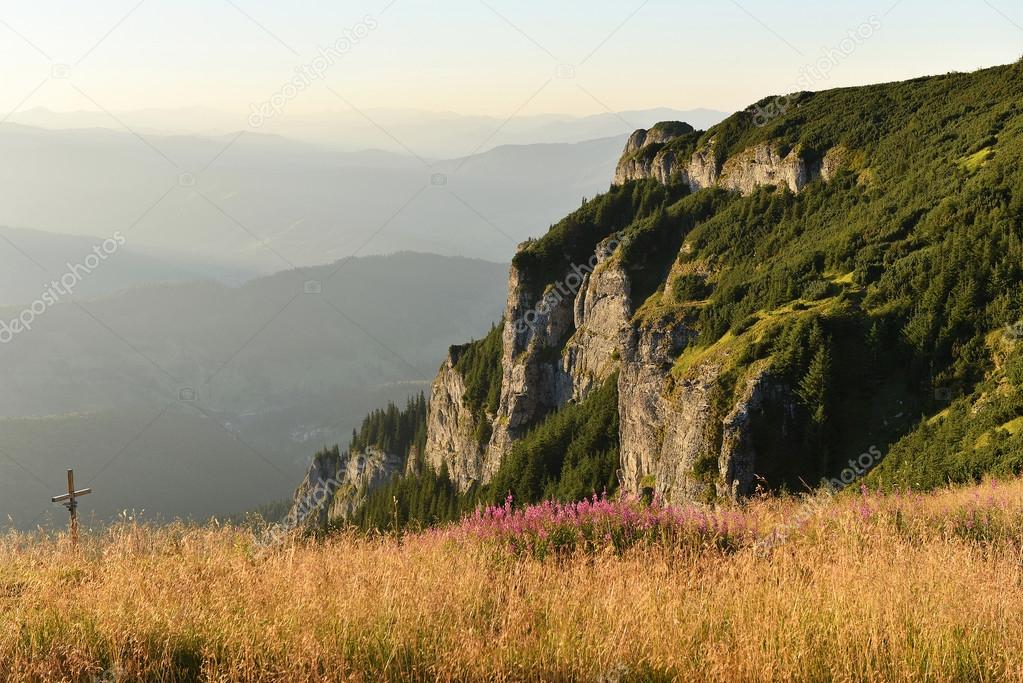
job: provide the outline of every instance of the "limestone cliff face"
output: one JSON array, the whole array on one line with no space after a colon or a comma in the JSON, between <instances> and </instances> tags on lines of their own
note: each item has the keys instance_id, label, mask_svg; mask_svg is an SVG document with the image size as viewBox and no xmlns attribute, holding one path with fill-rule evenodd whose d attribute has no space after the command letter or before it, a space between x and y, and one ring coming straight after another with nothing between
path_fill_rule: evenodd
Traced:
<instances>
[{"instance_id":1,"label":"limestone cliff face","mask_svg":"<svg viewBox=\"0 0 1023 683\"><path fill-rule=\"evenodd\" d=\"M514 265L511 270L502 341L502 389L496 414L485 416L491 427L490 441L482 447L477 439L475 418L464 403L465 384L456 367L459 347L454 347L434 380L429 406L425 463L437 471L446 465L451 477L464 490L474 482L487 483L494 475L516 439L537 420L573 400L580 401L618 369L619 349L631 315L630 288L627 276L613 258L619 243L614 235L599 244L592 258L568 271L561 280L538 293Z\"/></svg>"},{"instance_id":2,"label":"limestone cliff face","mask_svg":"<svg viewBox=\"0 0 1023 683\"><path fill-rule=\"evenodd\" d=\"M716 141L712 139L689 155L669 143L681 137L662 132L652 136L641 130L633 134L627 143L615 174L614 183L619 186L633 180L653 179L663 184L679 183L688 185L692 191L716 186L746 195L763 186L786 187L796 194L817 177L829 180L844 161L844 152L840 149L830 150L820 162L810 162L803 158L798 147L789 150L783 155L780 147L773 143L760 143L738 153L719 164L715 151Z\"/></svg>"},{"instance_id":3,"label":"limestone cliff face","mask_svg":"<svg viewBox=\"0 0 1023 683\"><path fill-rule=\"evenodd\" d=\"M498 409L493 425L493 433L484 458L482 481L487 482L495 474L514 439L521 435L523 429L545 413L560 406L564 393L562 371L557 358L552 353L571 332L574 322L574 291L563 282L548 287L540 296L536 296L527 276L513 265L509 276L509 292L504 319L502 346L502 387Z\"/></svg>"},{"instance_id":4,"label":"limestone cliff face","mask_svg":"<svg viewBox=\"0 0 1023 683\"><path fill-rule=\"evenodd\" d=\"M641 129L634 132L629 138L617 167L613 181L615 185L622 185L630 181L652 178L663 184L671 182L673 173L683 174L682 182L688 182L688 160L679 158L676 151L668 144L679 137L668 132L660 132L656 127L650 130Z\"/></svg>"},{"instance_id":5,"label":"limestone cliff face","mask_svg":"<svg viewBox=\"0 0 1023 683\"><path fill-rule=\"evenodd\" d=\"M424 462L438 472L446 463L451 479L463 490L483 478L483 449L475 433L476 427L475 418L464 402L465 380L455 367L460 347L452 347L432 385L428 410L427 429L427 440L424 456Z\"/></svg>"},{"instance_id":6,"label":"limestone cliff face","mask_svg":"<svg viewBox=\"0 0 1023 683\"><path fill-rule=\"evenodd\" d=\"M620 263L619 234L603 240L587 263L575 264L554 283L530 281L531 274L511 266L501 343L501 390L496 414L483 416L491 437L482 444L477 419L465 402L466 384L457 367L461 347L452 347L432 385L427 418L427 438L422 464L437 471L445 467L460 489L491 481L516 440L546 415L572 401L580 401L618 370L621 478L625 490L633 493L650 484L669 501L704 499L714 494L739 498L752 491L756 457L752 425L766 402L782 398L788 389L777 386L767 367L745 368L736 379L733 366L725 388L727 357L711 356L681 370L676 363L697 334L687 323L670 318L639 321L628 271ZM635 132L629 139L615 177L616 184L646 177L665 183L687 183L693 191L714 186L745 194L763 186L785 187L796 193L817 177L831 179L848 157L844 149L831 150L819 163L809 164L795 148L783 154L776 145L760 143L720 163L713 139L692 151L698 135L686 124L670 123ZM349 516L369 491L403 467L414 474L417 459L370 452L315 461L295 500L314 492L319 481L337 481L336 490L317 513L332 518Z\"/></svg>"},{"instance_id":7,"label":"limestone cliff face","mask_svg":"<svg viewBox=\"0 0 1023 683\"><path fill-rule=\"evenodd\" d=\"M385 453L377 449L369 449L365 452L341 453L336 455L332 453L320 454L314 457L306 476L296 491L293 505L286 520L288 525L296 528L307 526L323 526L327 520L347 519L362 503L369 492L389 481L394 474L401 472L405 461L404 457Z\"/></svg>"},{"instance_id":8,"label":"limestone cliff face","mask_svg":"<svg viewBox=\"0 0 1023 683\"><path fill-rule=\"evenodd\" d=\"M572 401L580 401L618 369L620 342L629 325L631 306L628 277L614 258L619 243L618 236L611 236L600 243L587 263L575 265L559 282L547 287L541 296L534 297L522 274L513 268L510 280L508 306L505 315L502 394L491 441L487 449L483 481L489 481L518 436L539 417Z\"/></svg>"},{"instance_id":9,"label":"limestone cliff face","mask_svg":"<svg viewBox=\"0 0 1023 683\"><path fill-rule=\"evenodd\" d=\"M684 169L684 164L678 163L675 152L670 149L663 149L656 153L641 155L633 155L625 154L617 167L614 179L615 185L622 185L629 181L648 178L652 178L665 185L670 183L675 172ZM630 148L627 144L626 151Z\"/></svg>"},{"instance_id":10,"label":"limestone cliff face","mask_svg":"<svg viewBox=\"0 0 1023 683\"><path fill-rule=\"evenodd\" d=\"M687 124L679 122L664 122L648 130L640 129L633 133L628 140L615 174L615 184L623 184L630 180L652 177L667 185L671 180L673 173L683 165L678 163L674 150L665 147L666 144L683 136L694 134L694 129Z\"/></svg>"},{"instance_id":11,"label":"limestone cliff face","mask_svg":"<svg viewBox=\"0 0 1023 683\"><path fill-rule=\"evenodd\" d=\"M776 146L764 143L748 149L729 159L724 163L718 182L719 186L748 195L761 186L787 187L796 194L820 172L809 167L794 148L783 157Z\"/></svg>"},{"instance_id":12,"label":"limestone cliff face","mask_svg":"<svg viewBox=\"0 0 1023 683\"><path fill-rule=\"evenodd\" d=\"M728 415L724 418L718 467L721 476L717 486L718 495L738 499L749 495L753 490L756 453L752 437L752 423L756 412L761 410L766 400L779 398L785 389L773 382L767 367L762 366L754 368Z\"/></svg>"},{"instance_id":13,"label":"limestone cliff face","mask_svg":"<svg viewBox=\"0 0 1023 683\"><path fill-rule=\"evenodd\" d=\"M563 404L570 400L581 401L594 389L599 386L618 368L623 340L630 328L631 308L631 285L627 274L613 257L617 246L616 238L610 238L599 245L595 255L593 272L585 275L573 306L575 332L566 345L561 359L562 383L559 387L559 403Z\"/></svg>"},{"instance_id":14,"label":"limestone cliff face","mask_svg":"<svg viewBox=\"0 0 1023 683\"><path fill-rule=\"evenodd\" d=\"M776 390L766 369L759 370L724 400L726 411L715 408L722 372L722 359L708 360L677 378L671 373L676 360L695 337L695 331L680 323L664 321L640 327L632 319L631 282L616 256L617 238L606 239L580 274L555 284L534 301L519 272L512 270L503 344L504 385L491 441L486 449L478 481L489 481L516 438L538 417L571 401L583 401L592 390L619 368L620 449L623 481L626 491L635 492L650 484L668 500L700 500L713 493L739 498L751 491L756 453L752 440L752 419L766 398ZM478 451L472 436L472 421L459 401L463 388L449 357L435 383L431 406L429 443L444 442L445 448L431 451L440 457L427 459L435 469L446 463L450 472L466 472L467 482L473 480L462 453L472 454L468 460L475 465ZM709 462L717 474L698 471Z\"/></svg>"},{"instance_id":15,"label":"limestone cliff face","mask_svg":"<svg viewBox=\"0 0 1023 683\"><path fill-rule=\"evenodd\" d=\"M621 476L625 490L637 493L647 485L669 501L703 500L716 495L737 500L752 493L757 453L753 439L754 420L767 401L792 402L788 388L776 382L765 365L748 369L736 388L725 382L724 369L727 358L716 357L697 364L677 377L673 362L696 335L685 326L662 322L647 328L635 330L624 349L619 384Z\"/></svg>"},{"instance_id":16,"label":"limestone cliff face","mask_svg":"<svg viewBox=\"0 0 1023 683\"><path fill-rule=\"evenodd\" d=\"M710 418L709 394L719 369L715 366L701 367L693 379L685 382L672 393L667 385L674 360L691 340L694 332L682 324L662 323L645 328L632 330L622 350L622 367L619 379L620 447L623 482L627 491L638 492L643 486L651 485L669 500L695 497L699 488L690 473L705 445L704 440Z\"/></svg>"},{"instance_id":17,"label":"limestone cliff face","mask_svg":"<svg viewBox=\"0 0 1023 683\"><path fill-rule=\"evenodd\" d=\"M463 489L475 482L489 482L516 439L536 420L571 401L580 401L619 369L620 450L624 490L635 493L648 484L669 501L706 499L711 493L738 498L751 492L756 455L752 437L752 421L766 399L778 393L767 370L761 368L723 399L718 395L721 391L723 358L708 359L677 378L672 370L677 359L697 334L683 322L663 321L641 325L634 320L630 278L617 257L617 236L600 243L592 259L537 296L515 267L511 271L502 350L503 387L490 443L481 449L474 434L473 419L463 402L464 384L455 367L457 357L449 356L434 382L428 421L427 463L437 471L444 465Z\"/></svg>"},{"instance_id":18,"label":"limestone cliff face","mask_svg":"<svg viewBox=\"0 0 1023 683\"><path fill-rule=\"evenodd\" d=\"M717 161L715 149L717 140L711 139L707 146L694 152L688 161L682 178L689 186L691 191L712 187L716 184L720 174L720 169Z\"/></svg>"}]
</instances>

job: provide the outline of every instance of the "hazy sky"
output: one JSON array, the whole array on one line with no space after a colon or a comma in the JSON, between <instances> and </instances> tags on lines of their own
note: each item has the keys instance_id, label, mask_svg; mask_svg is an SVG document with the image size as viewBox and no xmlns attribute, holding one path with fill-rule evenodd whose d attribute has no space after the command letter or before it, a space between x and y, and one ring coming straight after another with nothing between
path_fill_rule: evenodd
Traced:
<instances>
[{"instance_id":1,"label":"hazy sky","mask_svg":"<svg viewBox=\"0 0 1023 683\"><path fill-rule=\"evenodd\" d=\"M794 91L803 69L833 47L829 76L812 80L813 89L880 81L1006 63L1023 55L1023 9L1008 0L869 0L835 3L753 0L625 1L559 0L387 0L348 2L320 0L93 0L89 3L1 0L0 9L0 115L31 108L109 110L202 106L247 115L254 104L270 101L301 68L310 87L285 93L288 114L349 108L405 107L500 116L554 112L580 114L661 106L734 110L766 94ZM335 44L343 39L330 64L315 60L318 48ZM842 39L864 25L872 27L855 45Z\"/></svg>"}]
</instances>

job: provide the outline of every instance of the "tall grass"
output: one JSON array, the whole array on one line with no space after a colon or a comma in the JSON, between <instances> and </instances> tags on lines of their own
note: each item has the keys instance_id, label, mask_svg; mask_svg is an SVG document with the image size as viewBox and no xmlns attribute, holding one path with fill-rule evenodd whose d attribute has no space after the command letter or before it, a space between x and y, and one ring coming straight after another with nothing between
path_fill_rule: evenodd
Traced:
<instances>
[{"instance_id":1,"label":"tall grass","mask_svg":"<svg viewBox=\"0 0 1023 683\"><path fill-rule=\"evenodd\" d=\"M256 545L250 532L232 528L175 526L155 528L129 523L86 535L76 553L63 537L11 532L0 538L0 680L35 681L139 680L160 681L448 680L973 681L1023 680L1023 481L920 495L853 495L825 500L766 500L725 511L644 509L629 502L592 501L582 507L492 511L445 529L400 537L340 534L321 541L297 538L265 551ZM554 533L575 539L560 545L540 541Z\"/></svg>"}]
</instances>

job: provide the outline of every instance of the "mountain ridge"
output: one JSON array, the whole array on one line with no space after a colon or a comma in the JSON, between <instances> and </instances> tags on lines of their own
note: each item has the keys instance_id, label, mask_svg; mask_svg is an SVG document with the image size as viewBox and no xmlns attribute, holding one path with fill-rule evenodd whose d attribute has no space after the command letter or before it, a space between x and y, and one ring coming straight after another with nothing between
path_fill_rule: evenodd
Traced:
<instances>
[{"instance_id":1,"label":"mountain ridge","mask_svg":"<svg viewBox=\"0 0 1023 683\"><path fill-rule=\"evenodd\" d=\"M852 472L870 485L933 487L935 482L975 480L987 474L1020 472L1023 450L1015 420L1023 415L1019 350L1006 328L1023 315L1023 273L1013 255L1023 253L1023 180L1015 170L1023 154L1023 116L1014 94L1023 83L1023 62L974 72L792 96L782 114L756 126L763 100L706 131L669 122L633 135L624 151L615 184L538 238L522 245L512 264L499 347L500 363L493 364L492 336L475 343L482 364L467 371L452 352L434 382L422 460L451 481L467 500L501 501L509 492L520 501L587 495L601 486L633 493L649 488L670 501L709 501L744 498L758 486L787 491ZM591 420L608 400L598 389L614 384L617 430L598 435ZM499 399L480 401L477 386L500 386ZM870 454L870 469L854 465L863 454ZM371 494L365 505L384 521Z\"/></svg>"},{"instance_id":2,"label":"mountain ridge","mask_svg":"<svg viewBox=\"0 0 1023 683\"><path fill-rule=\"evenodd\" d=\"M321 146L251 133L238 137L148 137L148 141L181 167L176 168L127 131L101 130L50 131L0 123L0 178L8 189L10 200L0 207L0 224L49 232L107 236L117 228L128 238L127 247L172 252L192 261L212 260L242 270L268 274L293 265L310 266L347 255L365 243L364 253L387 253L403 249L508 261L516 244L578 205L580 198L602 192L622 144L614 137L581 143L498 148L479 156L441 160L382 152L340 152ZM3 251L0 256L16 266L23 256Z\"/></svg>"},{"instance_id":3,"label":"mountain ridge","mask_svg":"<svg viewBox=\"0 0 1023 683\"><path fill-rule=\"evenodd\" d=\"M580 116L553 114L520 116L507 121L502 117L385 108L356 111L331 111L314 114L294 114L269 120L253 129L246 113L239 115L211 110L190 108L171 110L154 109L113 113L127 126L145 135L180 135L227 136L245 130L261 134L281 136L293 141L326 146L336 151L356 152L367 147L407 155L409 148L428 158L455 158L463 156L482 140L488 142L479 151L506 144L570 143L603 137L629 134L629 128L666 118L682 116L707 125L721 120L727 113L705 108L685 110L658 107L648 109ZM81 128L110 128L116 122L105 112L54 112L39 108L15 113L8 118L9 122L53 130ZM370 116L375 123L368 122L363 116ZM387 130L390 135L382 133L379 126Z\"/></svg>"}]
</instances>

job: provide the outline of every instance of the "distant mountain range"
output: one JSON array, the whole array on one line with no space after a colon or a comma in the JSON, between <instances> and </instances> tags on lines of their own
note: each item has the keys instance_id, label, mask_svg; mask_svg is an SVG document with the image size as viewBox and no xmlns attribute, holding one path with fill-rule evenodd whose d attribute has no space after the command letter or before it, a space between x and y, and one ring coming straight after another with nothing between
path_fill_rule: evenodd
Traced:
<instances>
[{"instance_id":1,"label":"distant mountain range","mask_svg":"<svg viewBox=\"0 0 1023 683\"><path fill-rule=\"evenodd\" d=\"M541 235L553 221L579 204L582 198L604 191L630 127L625 122L652 123L670 113L711 122L724 116L718 112L654 110L576 118L552 116L523 117L504 122L490 118L375 109L387 135L361 116L348 113L287 117L289 129L276 131L270 125L254 130L224 113L197 109L124 112L114 118L95 112L56 113L34 108L0 124L0 181L6 189L0 209L0 226L103 239L120 229L128 240L117 267L106 267L88 288L100 293L136 283L143 255L155 281L176 281L188 273L235 281L234 275L267 274L292 267L315 265L348 256L411 250L507 261L521 240ZM87 244L7 231L0 240L0 282L17 283L0 296L0 304L14 302L38 288L38 262L64 262Z\"/></svg>"},{"instance_id":2,"label":"distant mountain range","mask_svg":"<svg viewBox=\"0 0 1023 683\"><path fill-rule=\"evenodd\" d=\"M118 509L135 506L168 516L227 514L289 495L314 450L345 438L367 411L390 400L399 402L428 388L439 358L455 340L483 336L500 314L507 266L473 259L403 253L354 259L320 267L283 272L233 287L213 282L154 285L94 301L56 305L37 318L33 327L0 347L0 371L5 389L0 396L0 517L10 515L23 525L50 506L40 490L25 479L59 482L65 467L75 467L83 483L96 476L97 495L89 509L106 518ZM196 485L180 485L178 498L166 496L167 482L181 475ZM242 469L248 474L243 492L229 475ZM19 313L17 306L0 309L0 319L7 321ZM117 461L100 473L107 460Z\"/></svg>"},{"instance_id":3,"label":"distant mountain range","mask_svg":"<svg viewBox=\"0 0 1023 683\"><path fill-rule=\"evenodd\" d=\"M0 182L5 186L5 200L0 208L0 226L107 237L118 229L126 235L128 248L173 253L186 260L229 265L235 269L265 273L322 263L354 254L392 253L401 249L502 260L510 259L518 241L543 232L555 217L578 205L582 197L604 190L625 137L581 143L502 148L468 158L448 161L418 160L385 152L342 153L326 148L258 134L212 138L185 136L137 138L127 131L97 130L54 131L0 124ZM0 266L23 257L0 243Z\"/></svg>"},{"instance_id":4,"label":"distant mountain range","mask_svg":"<svg viewBox=\"0 0 1023 683\"><path fill-rule=\"evenodd\" d=\"M114 112L113 116L99 111L54 112L41 107L13 114L7 121L35 127L57 129L121 128L121 122L140 134L218 136L244 130L276 135L346 151L379 149L409 156L410 151L427 158L456 158L487 151L497 146L551 143L573 143L600 138L620 136L662 120L684 120L699 128L706 128L724 119L729 113L708 109L680 110L665 108L603 113L587 116L552 114L520 116L508 118L406 109L378 108L305 114L290 112L278 118L269 118L253 129L249 112L230 113L207 108L191 107L174 109L150 109Z\"/></svg>"},{"instance_id":5,"label":"distant mountain range","mask_svg":"<svg viewBox=\"0 0 1023 683\"><path fill-rule=\"evenodd\" d=\"M679 115L704 126L723 115L656 110L578 118L553 116L498 119L405 111L367 112L389 135L352 113L288 118L290 129L267 124L256 132L215 112L192 110L117 113L117 118L31 110L0 125L0 322L9 322L106 239L118 233L125 243L22 331L0 347L0 514L25 527L49 518L48 495L60 488L61 473L69 466L97 492L88 507L101 521L132 507L165 517L227 515L289 496L315 449L343 441L367 411L429 389L438 361L455 341L483 337L502 313L508 262L522 240L545 233L552 221L606 189L630 128Z\"/></svg>"},{"instance_id":6,"label":"distant mountain range","mask_svg":"<svg viewBox=\"0 0 1023 683\"><path fill-rule=\"evenodd\" d=\"M42 294L50 281L66 272L69 264L78 264L92 252L93 247L101 244L105 238L85 235L67 235L31 230L0 227L0 307L31 303ZM74 295L81 298L94 299L143 285L211 279L226 283L239 284L258 275L256 271L242 269L211 261L204 261L201 256L186 256L162 250L123 247L74 287Z\"/></svg>"}]
</instances>

